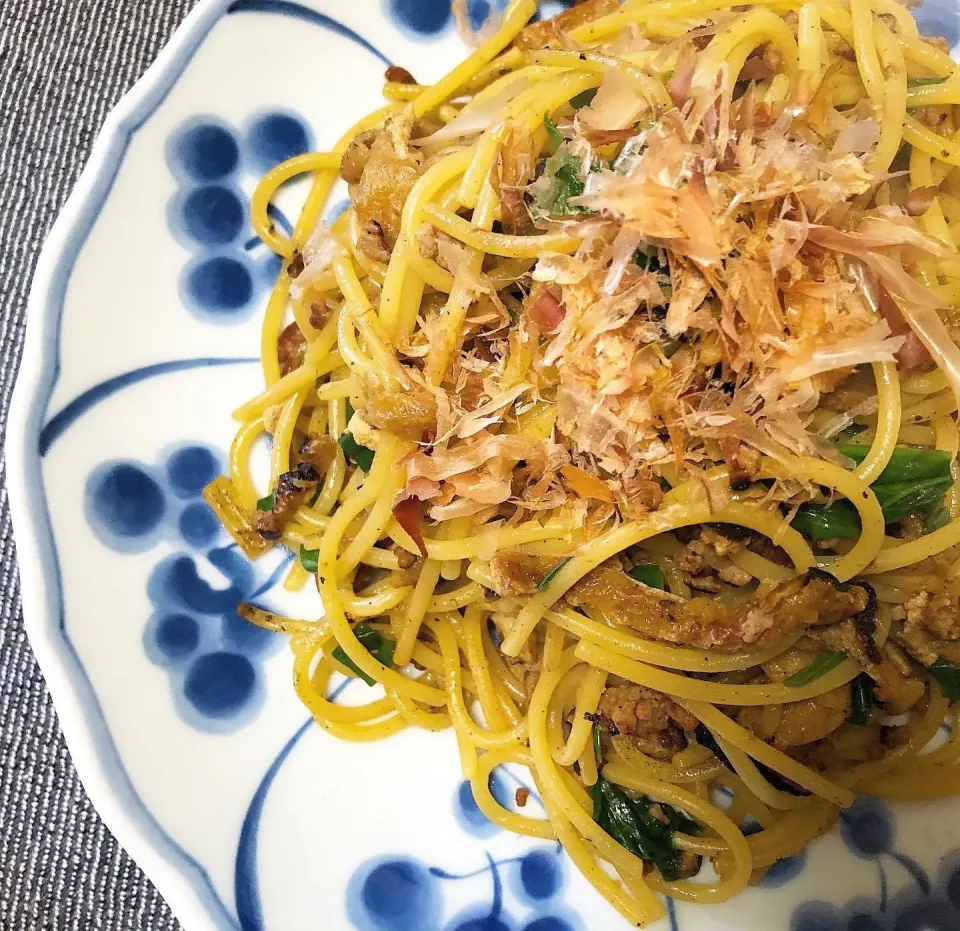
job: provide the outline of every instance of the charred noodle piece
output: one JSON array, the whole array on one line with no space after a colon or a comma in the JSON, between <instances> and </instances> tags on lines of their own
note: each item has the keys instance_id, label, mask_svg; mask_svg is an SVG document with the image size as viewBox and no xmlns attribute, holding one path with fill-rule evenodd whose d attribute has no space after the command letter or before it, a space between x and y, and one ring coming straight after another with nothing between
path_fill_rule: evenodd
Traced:
<instances>
[{"instance_id":1,"label":"charred noodle piece","mask_svg":"<svg viewBox=\"0 0 960 931\"><path fill-rule=\"evenodd\" d=\"M280 475L274 495L274 508L270 511L258 511L256 517L256 530L264 540L275 540L280 538L284 527L307 496L317 488L322 477L310 462L302 462L294 469Z\"/></svg>"},{"instance_id":2,"label":"charred noodle piece","mask_svg":"<svg viewBox=\"0 0 960 931\"><path fill-rule=\"evenodd\" d=\"M381 387L376 390L368 392L360 412L366 423L413 442L422 442L426 439L434 440L437 426L437 406L434 397L426 391L413 389L409 391L386 390Z\"/></svg>"},{"instance_id":3,"label":"charred noodle piece","mask_svg":"<svg viewBox=\"0 0 960 931\"><path fill-rule=\"evenodd\" d=\"M753 601L746 606L730 606L713 598L699 597L683 600L640 584L618 569L601 567L587 575L565 595L568 603L602 615L612 622L631 628L650 638L702 649L735 650L760 641L768 630L776 637L809 624L824 625L835 624L864 613L876 600L868 586L857 584L840 586L832 576L815 569L800 577L776 584L762 583Z\"/></svg>"},{"instance_id":4,"label":"charred noodle piece","mask_svg":"<svg viewBox=\"0 0 960 931\"><path fill-rule=\"evenodd\" d=\"M420 174L419 162L413 157L402 158L395 150L388 130L383 130L373 143L363 169L354 198L354 207L361 229L373 220L378 224L390 249L395 245L400 232L402 211L408 196Z\"/></svg>"},{"instance_id":5,"label":"charred noodle piece","mask_svg":"<svg viewBox=\"0 0 960 931\"><path fill-rule=\"evenodd\" d=\"M537 592L540 585L553 566L555 562L522 552L502 551L495 554L489 563L495 592L504 597L530 596Z\"/></svg>"},{"instance_id":6,"label":"charred noodle piece","mask_svg":"<svg viewBox=\"0 0 960 931\"><path fill-rule=\"evenodd\" d=\"M619 0L586 0L551 18L526 26L518 35L514 41L514 47L522 49L535 49L553 46L565 47L564 34L578 27L619 9L620 4Z\"/></svg>"}]
</instances>

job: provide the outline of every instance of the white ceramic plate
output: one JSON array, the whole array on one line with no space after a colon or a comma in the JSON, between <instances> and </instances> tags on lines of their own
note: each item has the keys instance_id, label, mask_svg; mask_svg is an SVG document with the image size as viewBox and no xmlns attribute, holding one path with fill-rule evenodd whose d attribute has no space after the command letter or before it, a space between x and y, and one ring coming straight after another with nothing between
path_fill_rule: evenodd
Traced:
<instances>
[{"instance_id":1,"label":"white ceramic plate","mask_svg":"<svg viewBox=\"0 0 960 931\"><path fill-rule=\"evenodd\" d=\"M110 828L158 886L188 931L344 931L614 931L626 927L552 845L532 843L494 829L478 812L461 780L452 736L409 732L377 745L342 744L310 724L290 685L290 655L279 639L244 626L233 611L241 598L283 606L278 560L250 566L219 530L198 491L220 469L231 434L230 409L259 389L257 355L260 310L277 264L249 227L246 207L257 176L274 163L309 146L327 147L360 115L378 106L384 63L397 62L429 82L463 56L445 0L202 0L157 62L107 121L88 167L42 253L29 308L28 341L9 425L7 472L18 545L27 627L84 784ZM888 807L865 798L843 817L842 830L772 870L764 885L726 906L670 908L673 929L704 931L957 931L960 925L959 803ZM954 0L920 10L921 24L956 41L960 20ZM494 788L507 800L515 787L504 774ZM342 690L344 702L366 686L355 683ZM316 594L300 608L317 613Z\"/></svg>"}]
</instances>

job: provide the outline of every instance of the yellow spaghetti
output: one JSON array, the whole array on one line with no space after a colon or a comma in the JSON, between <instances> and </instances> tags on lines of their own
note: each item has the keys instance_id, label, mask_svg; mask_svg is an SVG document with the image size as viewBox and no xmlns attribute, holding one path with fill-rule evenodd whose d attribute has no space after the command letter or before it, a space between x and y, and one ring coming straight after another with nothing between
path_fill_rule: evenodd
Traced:
<instances>
[{"instance_id":1,"label":"yellow spaghetti","mask_svg":"<svg viewBox=\"0 0 960 931\"><path fill-rule=\"evenodd\" d=\"M891 0L781 0L744 7L725 0L592 0L534 25L535 0L515 0L471 54L437 84L420 85L401 67L387 72L386 107L358 122L331 152L304 154L270 171L252 199L256 232L285 262L263 319L263 392L240 407L228 474L208 486L206 498L250 558L280 543L299 556L285 584L295 590L315 575L323 619L282 618L244 604L244 618L290 635L296 691L323 728L345 740L377 740L410 726L452 730L479 808L493 821L519 834L559 840L587 879L636 927L663 915L658 893L702 903L725 901L830 828L858 791L905 800L960 792L960 741L933 741L960 694L960 490L957 484L960 292L960 77L941 42L921 38L910 16ZM547 817L493 799L488 780L504 764L529 769ZM291 237L271 225L268 208L282 185L304 175L313 183ZM366 704L341 708L326 697L337 673L375 685ZM272 436L269 489L251 478L250 448L263 432ZM348 183L352 206L329 227L318 219L337 178Z\"/></svg>"}]
</instances>

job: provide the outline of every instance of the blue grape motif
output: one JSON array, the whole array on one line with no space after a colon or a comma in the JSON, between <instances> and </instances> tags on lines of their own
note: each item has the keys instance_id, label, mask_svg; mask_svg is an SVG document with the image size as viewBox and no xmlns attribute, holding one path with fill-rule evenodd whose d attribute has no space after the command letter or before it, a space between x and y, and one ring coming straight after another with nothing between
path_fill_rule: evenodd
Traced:
<instances>
[{"instance_id":1,"label":"blue grape motif","mask_svg":"<svg viewBox=\"0 0 960 931\"><path fill-rule=\"evenodd\" d=\"M456 874L438 866L429 866L407 856L378 857L361 865L354 873L347 890L347 915L353 927L363 931L582 931L580 920L562 909L566 865L561 844L535 846L520 855L497 860L485 852L485 862L476 869ZM477 808L468 782L461 783L455 795L454 812L459 825L473 837L487 837L499 830ZM526 788L511 772L497 770L491 775L490 789L499 803L510 810L515 802L507 780ZM445 921L444 890L455 887L479 894L475 903ZM539 806L539 799L533 791L528 798Z\"/></svg>"},{"instance_id":2,"label":"blue grape motif","mask_svg":"<svg viewBox=\"0 0 960 931\"><path fill-rule=\"evenodd\" d=\"M244 319L254 310L259 296L276 279L282 261L270 252L249 226L249 201L241 182L253 183L282 161L311 150L314 136L302 118L287 111L271 111L257 114L242 132L211 116L199 117L182 124L172 135L167 146L168 163L179 187L168 208L169 224L176 238L193 253L183 268L179 287L185 307L202 321L220 324L230 324ZM292 226L279 209L271 207L271 219L288 234Z\"/></svg>"},{"instance_id":3,"label":"blue grape motif","mask_svg":"<svg viewBox=\"0 0 960 931\"><path fill-rule=\"evenodd\" d=\"M417 38L426 39L438 36L450 28L453 22L452 0L383 0L388 15L407 33ZM467 11L471 27L476 31L481 28L492 12L502 12L508 4L508 0L467 0ZM552 16L572 6L575 0L542 0L535 19Z\"/></svg>"},{"instance_id":4,"label":"blue grape motif","mask_svg":"<svg viewBox=\"0 0 960 931\"><path fill-rule=\"evenodd\" d=\"M201 730L223 732L238 728L255 714L263 697L261 661L277 641L273 634L244 622L236 613L239 602L259 599L274 585L283 565L265 580L226 535L215 515L201 496L203 487L221 472L223 456L207 445L188 443L171 450L157 466L126 460L107 462L95 470L86 483L85 516L99 539L117 553L144 553L165 540L175 552L156 563L147 583L147 594L153 608L142 638L148 658L168 673L177 709L186 721ZM222 579L225 584L210 582L211 578Z\"/></svg>"},{"instance_id":5,"label":"blue grape motif","mask_svg":"<svg viewBox=\"0 0 960 931\"><path fill-rule=\"evenodd\" d=\"M960 927L960 849L943 859L938 876L935 881L910 857L895 848L895 831L888 807L879 799L861 796L841 816L841 836L849 850L858 857L872 860L877 865L879 893L875 899L859 899L840 907L816 900L804 903L792 914L790 931L958 931ZM891 885L885 864L899 867L909 881L895 896L890 894Z\"/></svg>"}]
</instances>

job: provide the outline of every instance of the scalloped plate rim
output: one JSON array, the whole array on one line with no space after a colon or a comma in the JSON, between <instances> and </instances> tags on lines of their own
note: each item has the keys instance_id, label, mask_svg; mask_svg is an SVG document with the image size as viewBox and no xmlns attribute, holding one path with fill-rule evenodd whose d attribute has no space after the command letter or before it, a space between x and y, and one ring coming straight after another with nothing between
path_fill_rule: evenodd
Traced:
<instances>
[{"instance_id":1,"label":"scalloped plate rim","mask_svg":"<svg viewBox=\"0 0 960 931\"><path fill-rule=\"evenodd\" d=\"M38 443L43 422L60 372L60 326L66 287L76 260L112 188L131 138L163 101L219 18L231 0L199 0L147 69L113 107L98 134L88 160L41 248L27 303L24 347L9 410L4 450L8 494L19 570L24 628L53 701L67 746L83 787L105 825L153 883L180 922L191 931L238 927L209 883L204 870L157 825L130 783L99 710L99 703L63 629L64 604L48 510L44 494ZM141 810L134 814L124 805L124 794ZM175 855L186 861L187 869L172 860Z\"/></svg>"}]
</instances>

